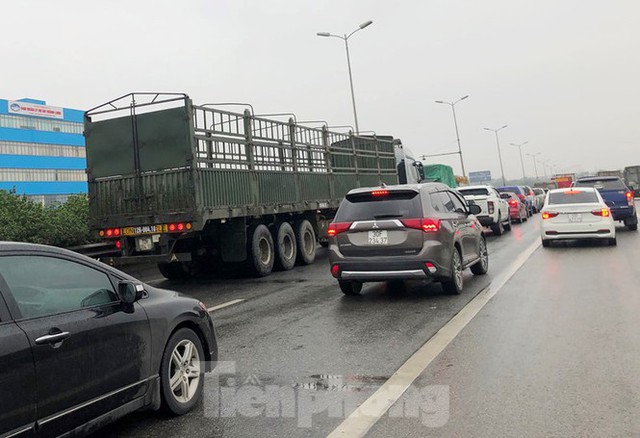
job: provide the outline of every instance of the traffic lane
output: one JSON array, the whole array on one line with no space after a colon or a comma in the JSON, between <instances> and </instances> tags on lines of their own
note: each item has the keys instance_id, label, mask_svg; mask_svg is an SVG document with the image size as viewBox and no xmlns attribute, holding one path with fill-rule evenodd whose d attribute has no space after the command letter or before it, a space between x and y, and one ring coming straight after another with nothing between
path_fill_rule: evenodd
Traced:
<instances>
[{"instance_id":1,"label":"traffic lane","mask_svg":"<svg viewBox=\"0 0 640 438\"><path fill-rule=\"evenodd\" d=\"M539 248L524 266L414 383L413 388L433 395L440 384L449 390L450 404L432 401L423 405L432 412L413 418L392 418L385 416L370 430L369 437L403 436L407 437L448 436L640 436L640 381L636 378L640 370L640 321L638 317L640 276L636 264L640 254L640 234L617 227L618 247L608 247L596 242L563 242L551 248ZM448 422L442 427L426 427L424 423L439 426L436 421L444 413L443 408L448 408ZM395 406L396 411L405 409L413 391L402 397Z\"/></svg>"},{"instance_id":2,"label":"traffic lane","mask_svg":"<svg viewBox=\"0 0 640 438\"><path fill-rule=\"evenodd\" d=\"M212 313L220 348L220 361L231 361L236 368L235 374L223 376L223 387L231 377L239 386L253 385L295 389L296 402L312 396L347 399L339 416L331 417L325 412L314 415L311 428L300 427L301 415L294 418L249 418L240 414L226 417L211 414L207 403L194 412L182 418L166 418L157 414L138 413L124 419L105 430L112 436L142 436L146 434L212 436L254 436L256 430L268 430L270 436L326 435L353 409L373 393L413 353L482 289L486 287L502 266L506 266L538 236L537 225L532 221L528 224L514 226L514 232L495 238L489 237L491 267L488 276L474 277L467 270L465 290L460 296L445 295L438 284L427 285L412 283L405 289L389 290L385 284L366 284L360 297L345 297L329 273L328 263L321 260L314 265L274 274L267 278L238 280L212 279L170 284L175 289L197 296L208 305L242 297L248 301ZM209 380L204 392L210 398L221 389Z\"/></svg>"},{"instance_id":3,"label":"traffic lane","mask_svg":"<svg viewBox=\"0 0 640 438\"><path fill-rule=\"evenodd\" d=\"M164 279L154 265L135 265L122 269L144 282L149 282L156 287L174 290L184 293L199 299L209 307L240 299L246 301L293 289L297 290L308 286L317 287L323 287L327 285L334 285L337 291L337 283L330 275L327 249L319 247L317 251L316 260L314 264L307 266L296 266L293 270L274 272L269 276L261 278L252 278L247 276L240 267L229 271L224 275L213 275L198 277L183 281L171 281ZM515 246L526 247L528 242L537 237L539 232L538 216L532 217L526 224L512 224L512 231L506 233L502 236L494 236L489 229L485 230L490 258L490 270L504 266L500 253L510 253Z\"/></svg>"}]
</instances>

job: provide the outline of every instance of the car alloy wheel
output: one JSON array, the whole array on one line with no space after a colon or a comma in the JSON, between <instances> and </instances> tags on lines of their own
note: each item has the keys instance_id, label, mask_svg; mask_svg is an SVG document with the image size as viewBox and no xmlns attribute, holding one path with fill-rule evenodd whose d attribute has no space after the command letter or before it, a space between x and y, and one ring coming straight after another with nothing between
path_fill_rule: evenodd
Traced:
<instances>
[{"instance_id":1,"label":"car alloy wheel","mask_svg":"<svg viewBox=\"0 0 640 438\"><path fill-rule=\"evenodd\" d=\"M457 287L461 290L463 286L463 276L462 265L460 257L458 250L454 251L453 264L453 279Z\"/></svg>"},{"instance_id":2,"label":"car alloy wheel","mask_svg":"<svg viewBox=\"0 0 640 438\"><path fill-rule=\"evenodd\" d=\"M172 395L178 403L188 403L198 392L199 384L201 376L200 369L200 358L198 350L192 341L188 339L184 339L176 345L171 355L171 364L169 368L169 383Z\"/></svg>"}]
</instances>

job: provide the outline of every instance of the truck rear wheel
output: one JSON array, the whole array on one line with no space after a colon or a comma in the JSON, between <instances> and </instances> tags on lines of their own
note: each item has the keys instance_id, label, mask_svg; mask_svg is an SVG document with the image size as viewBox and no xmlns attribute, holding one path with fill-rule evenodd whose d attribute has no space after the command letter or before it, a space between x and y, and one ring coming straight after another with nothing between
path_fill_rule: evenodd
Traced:
<instances>
[{"instance_id":1,"label":"truck rear wheel","mask_svg":"<svg viewBox=\"0 0 640 438\"><path fill-rule=\"evenodd\" d=\"M253 231L250 243L249 254L250 267L251 267L254 274L261 277L269 275L272 271L275 259L275 255L273 238L267 227L261 224L256 227Z\"/></svg>"},{"instance_id":2,"label":"truck rear wheel","mask_svg":"<svg viewBox=\"0 0 640 438\"><path fill-rule=\"evenodd\" d=\"M276 259L275 260L277 267L282 270L289 270L293 268L295 264L297 255L297 246L296 237L293 229L289 223L284 222L279 225L275 238Z\"/></svg>"},{"instance_id":3,"label":"truck rear wheel","mask_svg":"<svg viewBox=\"0 0 640 438\"><path fill-rule=\"evenodd\" d=\"M315 261L316 251L316 237L312 224L307 220L302 220L296 224L296 235L298 254L297 258L299 263L305 265L311 264Z\"/></svg>"},{"instance_id":4,"label":"truck rear wheel","mask_svg":"<svg viewBox=\"0 0 640 438\"><path fill-rule=\"evenodd\" d=\"M158 263L157 265L158 269L163 276L169 280L182 280L186 279L189 275L188 271L181 262L173 262L171 263Z\"/></svg>"}]
</instances>

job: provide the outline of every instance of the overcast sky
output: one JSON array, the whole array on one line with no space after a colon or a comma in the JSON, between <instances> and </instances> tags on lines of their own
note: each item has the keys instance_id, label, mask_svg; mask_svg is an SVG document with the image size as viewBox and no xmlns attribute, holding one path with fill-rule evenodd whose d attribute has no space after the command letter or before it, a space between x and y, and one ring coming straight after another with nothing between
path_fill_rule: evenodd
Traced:
<instances>
[{"instance_id":1,"label":"overcast sky","mask_svg":"<svg viewBox=\"0 0 640 438\"><path fill-rule=\"evenodd\" d=\"M316 37L316 32L348 33L367 19L374 23L351 38L350 46L360 129L396 136L417 155L457 151L451 107L433 103L437 100L453 101L467 94L471 97L456 106L462 147L467 171L490 169L495 177L500 173L494 134L482 128L509 125L500 134L506 178L521 177L518 149L508 144L529 141L522 151L539 153L563 170L613 169L640 163L640 129L638 106L640 102L640 2L636 0L423 0L419 1L343 0L262 0L240 1L204 0L113 0L105 1L55 0L22 0L3 3L0 81L0 98L41 98L53 105L86 109L131 91L176 91L188 93L196 103L231 101L250 102L258 113L295 112L299 120L322 119L333 125L354 124L344 48L340 39ZM427 160L451 164L461 174L457 156ZM533 175L532 157L524 156L527 175Z\"/></svg>"}]
</instances>

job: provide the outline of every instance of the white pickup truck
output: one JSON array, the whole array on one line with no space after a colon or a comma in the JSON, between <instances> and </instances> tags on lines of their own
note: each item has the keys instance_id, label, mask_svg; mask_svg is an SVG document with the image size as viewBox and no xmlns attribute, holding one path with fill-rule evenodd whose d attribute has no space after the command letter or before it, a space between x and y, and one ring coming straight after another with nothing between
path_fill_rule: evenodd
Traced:
<instances>
[{"instance_id":1,"label":"white pickup truck","mask_svg":"<svg viewBox=\"0 0 640 438\"><path fill-rule=\"evenodd\" d=\"M511 223L508 204L492 186L484 185L478 185L474 186L467 186L458 188L458 190L464 197L467 201L471 201L481 207L482 211L476 216L482 225L490 227L495 235L502 235L504 231L511 229Z\"/></svg>"}]
</instances>

